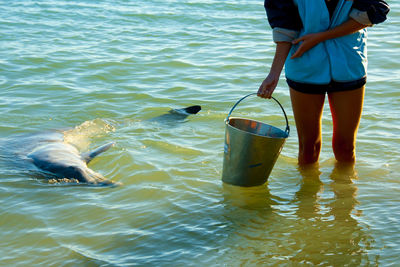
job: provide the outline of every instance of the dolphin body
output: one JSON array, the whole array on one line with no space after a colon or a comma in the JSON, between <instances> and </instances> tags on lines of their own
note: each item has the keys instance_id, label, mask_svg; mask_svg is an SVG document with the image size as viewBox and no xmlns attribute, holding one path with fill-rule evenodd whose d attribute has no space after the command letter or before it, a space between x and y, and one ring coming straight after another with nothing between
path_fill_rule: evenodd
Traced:
<instances>
[{"instance_id":1,"label":"dolphin body","mask_svg":"<svg viewBox=\"0 0 400 267\"><path fill-rule=\"evenodd\" d=\"M28 154L27 158L31 160L36 167L52 174L59 178L75 179L79 182L85 183L91 185L116 185L115 181L108 180L100 174L87 167L87 165L93 158L112 147L115 143L109 143L87 153L80 154L76 147L64 142L60 141L58 142L51 142L38 147Z\"/></svg>"}]
</instances>

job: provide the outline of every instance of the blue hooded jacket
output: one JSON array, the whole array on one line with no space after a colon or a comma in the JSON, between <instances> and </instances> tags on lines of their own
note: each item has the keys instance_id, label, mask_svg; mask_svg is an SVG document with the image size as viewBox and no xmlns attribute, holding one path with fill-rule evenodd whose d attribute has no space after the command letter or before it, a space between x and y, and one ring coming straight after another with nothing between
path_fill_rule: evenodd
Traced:
<instances>
[{"instance_id":1,"label":"blue hooded jacket","mask_svg":"<svg viewBox=\"0 0 400 267\"><path fill-rule=\"evenodd\" d=\"M347 82L361 79L366 76L367 65L366 48L366 30L364 29L355 33L338 38L328 40L324 42L320 43L298 58L292 59L290 57L298 48L299 44L293 45L286 61L285 70L288 79L298 82L316 84L328 84L333 80L339 82ZM299 36L325 31L341 24L348 20L353 2L345 0L339 0L331 19L324 0L294 0L298 7L300 17L303 23L303 27L300 32Z\"/></svg>"}]
</instances>

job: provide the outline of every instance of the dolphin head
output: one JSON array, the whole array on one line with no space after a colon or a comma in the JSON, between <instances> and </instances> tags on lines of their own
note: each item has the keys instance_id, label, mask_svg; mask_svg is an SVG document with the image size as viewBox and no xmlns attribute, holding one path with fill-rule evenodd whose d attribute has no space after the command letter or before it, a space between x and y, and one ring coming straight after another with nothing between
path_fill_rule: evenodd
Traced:
<instances>
[{"instance_id":1,"label":"dolphin head","mask_svg":"<svg viewBox=\"0 0 400 267\"><path fill-rule=\"evenodd\" d=\"M107 149L110 145L103 149L101 148L89 153L83 160L77 149L66 143L56 142L58 143L51 143L44 146L40 147L28 155L28 158L30 158L35 166L42 170L49 172L60 179L64 178L77 180L77 181L91 185L117 185L115 182L108 180L100 174L87 167L87 162L100 153Z\"/></svg>"},{"instance_id":2,"label":"dolphin head","mask_svg":"<svg viewBox=\"0 0 400 267\"><path fill-rule=\"evenodd\" d=\"M68 167L64 169L62 174L66 178L75 179L79 181L80 182L85 183L91 185L99 185L103 186L114 185L118 185L119 183L106 179L104 176L99 173L96 172L89 168L80 166L68 166Z\"/></svg>"}]
</instances>

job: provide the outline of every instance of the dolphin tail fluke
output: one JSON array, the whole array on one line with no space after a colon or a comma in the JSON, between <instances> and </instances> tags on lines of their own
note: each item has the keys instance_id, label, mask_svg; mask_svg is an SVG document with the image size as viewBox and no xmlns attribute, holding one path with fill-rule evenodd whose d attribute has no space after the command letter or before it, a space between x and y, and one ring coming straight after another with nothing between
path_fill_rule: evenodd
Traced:
<instances>
[{"instance_id":1,"label":"dolphin tail fluke","mask_svg":"<svg viewBox=\"0 0 400 267\"><path fill-rule=\"evenodd\" d=\"M115 145L115 144L116 143L112 142L99 147L96 149L83 154L82 155L82 160L83 160L88 164L93 158L109 149L111 147Z\"/></svg>"},{"instance_id":2,"label":"dolphin tail fluke","mask_svg":"<svg viewBox=\"0 0 400 267\"><path fill-rule=\"evenodd\" d=\"M186 113L191 114L196 114L201 110L201 106L197 105L193 105L195 106L190 106L183 109Z\"/></svg>"}]
</instances>

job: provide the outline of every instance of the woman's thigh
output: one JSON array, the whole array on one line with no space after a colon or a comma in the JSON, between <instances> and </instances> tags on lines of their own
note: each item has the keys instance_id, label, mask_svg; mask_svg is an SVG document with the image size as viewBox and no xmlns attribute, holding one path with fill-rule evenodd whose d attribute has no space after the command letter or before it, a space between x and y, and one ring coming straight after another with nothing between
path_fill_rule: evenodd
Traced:
<instances>
[{"instance_id":1,"label":"woman's thigh","mask_svg":"<svg viewBox=\"0 0 400 267\"><path fill-rule=\"evenodd\" d=\"M325 97L325 94L309 94L300 92L290 88L290 93L293 111L295 119L299 140L301 142L313 142L317 141L321 139L321 121Z\"/></svg>"},{"instance_id":2,"label":"woman's thigh","mask_svg":"<svg viewBox=\"0 0 400 267\"><path fill-rule=\"evenodd\" d=\"M347 142L355 142L355 140L360 120L363 106L364 92L364 85L361 88L353 90L347 91L341 91L328 93L328 97L332 116L333 124L333 135L334 141L339 138L341 140Z\"/></svg>"}]
</instances>

